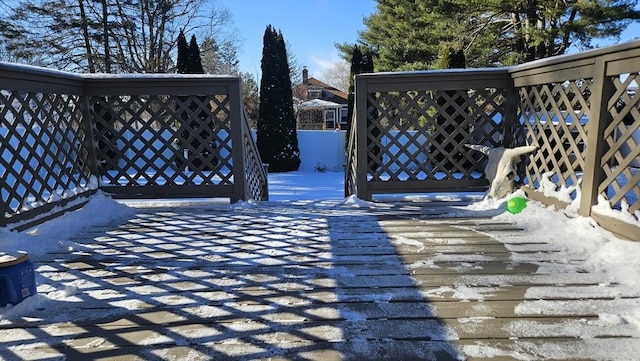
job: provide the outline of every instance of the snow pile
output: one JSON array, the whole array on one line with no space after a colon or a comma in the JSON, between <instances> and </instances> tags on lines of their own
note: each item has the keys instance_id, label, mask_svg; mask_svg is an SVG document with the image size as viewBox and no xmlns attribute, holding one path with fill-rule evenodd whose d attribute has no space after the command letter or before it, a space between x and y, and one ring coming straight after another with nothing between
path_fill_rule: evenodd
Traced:
<instances>
[{"instance_id":1,"label":"snow pile","mask_svg":"<svg viewBox=\"0 0 640 361\"><path fill-rule=\"evenodd\" d=\"M575 201L578 203L580 202L580 198L579 193L574 200L571 195L574 192L578 191L578 187L574 186L567 187L563 184L558 190L557 184L551 179L555 172L549 172L542 174L542 177L538 191L542 193L547 197L556 198L561 201L569 204Z\"/></svg>"},{"instance_id":2,"label":"snow pile","mask_svg":"<svg viewBox=\"0 0 640 361\"><path fill-rule=\"evenodd\" d=\"M350 195L352 196L347 197L341 204L345 206L356 208L371 208L375 207L375 204L358 198L354 195Z\"/></svg>"},{"instance_id":3,"label":"snow pile","mask_svg":"<svg viewBox=\"0 0 640 361\"><path fill-rule=\"evenodd\" d=\"M53 253L68 253L78 248L77 244L69 240L70 235L76 234L93 226L110 223L120 219L126 219L134 213L132 209L117 202L102 192L97 192L82 209L70 212L56 219L52 222L46 222L26 232L19 233L11 231L7 228L0 228L0 253L4 252L25 251L34 259Z\"/></svg>"},{"instance_id":4,"label":"snow pile","mask_svg":"<svg viewBox=\"0 0 640 361\"><path fill-rule=\"evenodd\" d=\"M592 210L602 215L618 219L627 223L640 227L640 210L637 210L633 215L628 211L629 206L627 202L621 201L621 211L613 210L611 207L609 201L605 199L601 194L598 198L598 204L592 207Z\"/></svg>"},{"instance_id":5,"label":"snow pile","mask_svg":"<svg viewBox=\"0 0 640 361\"><path fill-rule=\"evenodd\" d=\"M556 199L567 204L567 207L563 210L567 215L578 216L578 212L581 200L581 189L577 185L567 186L563 185L559 188L553 180L554 172L547 172L542 175L539 187L537 190L547 197ZM621 209L612 209L610 202L602 195L599 195L597 205L593 206L592 210L599 214L613 218L640 227L640 210L635 211L633 214L629 211L629 205L623 198L621 201ZM578 185L582 182L582 177L578 181Z\"/></svg>"}]
</instances>

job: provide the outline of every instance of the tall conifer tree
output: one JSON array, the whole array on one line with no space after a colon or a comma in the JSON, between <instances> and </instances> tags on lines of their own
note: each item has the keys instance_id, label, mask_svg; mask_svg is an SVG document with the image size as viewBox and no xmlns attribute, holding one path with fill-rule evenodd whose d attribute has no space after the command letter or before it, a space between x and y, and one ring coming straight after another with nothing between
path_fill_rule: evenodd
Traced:
<instances>
[{"instance_id":1,"label":"tall conifer tree","mask_svg":"<svg viewBox=\"0 0 640 361\"><path fill-rule=\"evenodd\" d=\"M188 53L188 49L189 49L186 38L183 32L184 31L180 31L177 41L177 60L176 69L177 73L183 74L187 73Z\"/></svg>"},{"instance_id":2,"label":"tall conifer tree","mask_svg":"<svg viewBox=\"0 0 640 361\"><path fill-rule=\"evenodd\" d=\"M374 71L373 53L368 49L362 50L356 45L352 47L351 57L350 80L348 97L347 134L348 134L356 129L352 129L353 111L354 111L355 91L354 76L358 74L367 73L373 73ZM370 170L375 171L381 162L381 159L379 158L380 150L379 146L373 144L370 138L367 139L367 146L376 157L367 157ZM372 137L378 137L382 131L377 127L371 127L371 121L367 118L367 129L370 129ZM370 118L377 118L378 114L377 110L374 109L369 115Z\"/></svg>"},{"instance_id":3,"label":"tall conifer tree","mask_svg":"<svg viewBox=\"0 0 640 361\"><path fill-rule=\"evenodd\" d=\"M349 79L348 98L347 127L346 128L348 135L350 132L353 115L355 98L354 89L355 91L354 75L361 73L362 52L356 44L353 48L351 56L350 75Z\"/></svg>"},{"instance_id":4,"label":"tall conifer tree","mask_svg":"<svg viewBox=\"0 0 640 361\"><path fill-rule=\"evenodd\" d=\"M299 167L300 161L295 118L294 116L290 74L285 42L281 32L275 30L272 26L268 25L265 31L263 39L263 52L261 64L262 77L260 84L260 97L259 118L257 124L257 144L262 160L269 164L269 171L274 172L296 171Z\"/></svg>"},{"instance_id":5,"label":"tall conifer tree","mask_svg":"<svg viewBox=\"0 0 640 361\"><path fill-rule=\"evenodd\" d=\"M192 35L189 46L188 50L187 63L187 73L192 74L204 74L204 70L202 65L202 61L198 44L195 35Z\"/></svg>"}]
</instances>

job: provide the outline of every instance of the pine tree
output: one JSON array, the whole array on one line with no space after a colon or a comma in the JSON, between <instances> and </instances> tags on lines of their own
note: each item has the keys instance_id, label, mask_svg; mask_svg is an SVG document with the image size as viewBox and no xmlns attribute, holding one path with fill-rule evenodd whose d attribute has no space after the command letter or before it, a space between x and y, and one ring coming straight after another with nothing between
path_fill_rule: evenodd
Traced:
<instances>
[{"instance_id":1,"label":"pine tree","mask_svg":"<svg viewBox=\"0 0 640 361\"><path fill-rule=\"evenodd\" d=\"M351 127L353 116L355 97L354 91L355 89L354 76L361 73L362 53L359 47L356 44L352 49L350 71L349 83L348 94L348 104L346 134L350 134Z\"/></svg>"},{"instance_id":2,"label":"pine tree","mask_svg":"<svg viewBox=\"0 0 640 361\"><path fill-rule=\"evenodd\" d=\"M180 31L177 41L177 55L176 72L182 74L187 73L187 68L189 52L189 49L186 38L183 32L184 31Z\"/></svg>"},{"instance_id":3,"label":"pine tree","mask_svg":"<svg viewBox=\"0 0 640 361\"><path fill-rule=\"evenodd\" d=\"M255 78L252 74L248 72L240 73L242 81L242 90L243 104L247 113L249 123L252 128L257 128L257 120L259 117L259 104L260 100L259 89L259 85Z\"/></svg>"},{"instance_id":4,"label":"pine tree","mask_svg":"<svg viewBox=\"0 0 640 361\"><path fill-rule=\"evenodd\" d=\"M257 144L262 160L269 164L269 171L274 172L296 171L299 167L300 162L295 119L293 109L293 103L288 61L285 42L281 33L268 24L263 39L263 52L261 64L262 76L260 84L260 98L259 117L257 125Z\"/></svg>"},{"instance_id":5,"label":"pine tree","mask_svg":"<svg viewBox=\"0 0 640 361\"><path fill-rule=\"evenodd\" d=\"M231 44L219 44L217 40L213 37L207 36L203 41L200 48L202 61L205 72L211 74L220 74L239 75L239 62L237 58L237 52L235 47L231 46Z\"/></svg>"},{"instance_id":6,"label":"pine tree","mask_svg":"<svg viewBox=\"0 0 640 361\"><path fill-rule=\"evenodd\" d=\"M356 45L352 47L350 56L351 62L350 73L350 82L348 94L347 135L348 133L350 138L350 131L356 131L351 125L353 118L355 94L354 76L358 74L369 73L374 73L374 54L369 48L363 51ZM369 165L369 169L375 172L378 168L382 161L379 156L381 150L379 146L375 145L369 136L367 139L367 147L375 157L367 156L367 162ZM370 119L367 119L367 129L370 129L370 135L374 137L379 137L381 130L377 127L372 127ZM378 118L378 111L374 108L368 116L368 118Z\"/></svg>"},{"instance_id":7,"label":"pine tree","mask_svg":"<svg viewBox=\"0 0 640 361\"><path fill-rule=\"evenodd\" d=\"M640 19L637 0L580 1L537 0L521 1L437 0L377 0L376 11L364 20L367 29L359 34L358 43L373 49L379 56L376 62L377 71L432 69L437 67L438 55L442 50L450 47L465 49L469 67L506 66L563 54L571 47L585 49L593 47L592 41L599 39L616 39L631 21ZM348 50L342 44L340 50L346 54Z\"/></svg>"},{"instance_id":8,"label":"pine tree","mask_svg":"<svg viewBox=\"0 0 640 361\"><path fill-rule=\"evenodd\" d=\"M411 0L378 0L377 11L363 21L368 28L360 34L360 41L368 48L372 49L379 55L376 64L378 71L389 71L427 69L432 61L436 59L442 39L434 36L432 12L426 12L420 6L425 3L433 3L438 1L432 0L415 1Z\"/></svg>"},{"instance_id":9,"label":"pine tree","mask_svg":"<svg viewBox=\"0 0 640 361\"><path fill-rule=\"evenodd\" d=\"M202 61L198 44L195 35L192 35L189 46L187 54L187 62L186 73L191 74L204 74L204 70L202 65Z\"/></svg>"}]
</instances>

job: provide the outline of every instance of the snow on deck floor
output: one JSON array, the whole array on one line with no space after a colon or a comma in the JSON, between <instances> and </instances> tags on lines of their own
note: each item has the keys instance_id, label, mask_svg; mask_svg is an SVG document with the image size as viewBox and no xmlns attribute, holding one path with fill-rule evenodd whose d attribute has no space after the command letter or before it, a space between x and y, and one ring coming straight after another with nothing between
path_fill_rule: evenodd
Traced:
<instances>
[{"instance_id":1,"label":"snow on deck floor","mask_svg":"<svg viewBox=\"0 0 640 361\"><path fill-rule=\"evenodd\" d=\"M369 203L355 199L322 199L320 192L313 197L301 186L294 191L314 201L305 200L228 204L193 203L182 207L160 203L126 207L99 194L84 209L22 234L0 230L3 247L27 248L36 266L38 294L13 307L0 308L0 358L8 360L82 360L103 358L132 360L287 359L334 360L494 359L515 360L564 359L630 360L640 354L640 245L613 237L582 218L572 219L532 202L519 216L503 213L503 204L447 196L447 202L423 199L412 203Z\"/></svg>"}]
</instances>

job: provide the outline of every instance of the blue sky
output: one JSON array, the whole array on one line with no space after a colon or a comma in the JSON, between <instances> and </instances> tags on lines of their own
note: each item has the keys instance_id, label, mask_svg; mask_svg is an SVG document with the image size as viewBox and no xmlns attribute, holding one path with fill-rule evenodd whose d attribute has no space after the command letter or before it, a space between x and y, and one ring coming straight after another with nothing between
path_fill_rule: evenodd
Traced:
<instances>
[{"instance_id":1,"label":"blue sky","mask_svg":"<svg viewBox=\"0 0 640 361\"><path fill-rule=\"evenodd\" d=\"M377 3L373 0L216 0L218 7L229 9L233 17L233 24L239 32L238 36L243 42L238 55L241 70L256 75L260 73L260 64L262 55L263 37L266 26L270 24L281 31L285 40L296 57L299 65L309 67L310 76L320 77L324 67L339 60L339 53L333 43L356 42L359 31L366 30L362 20L374 11Z\"/></svg>"}]
</instances>

